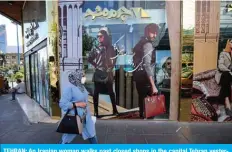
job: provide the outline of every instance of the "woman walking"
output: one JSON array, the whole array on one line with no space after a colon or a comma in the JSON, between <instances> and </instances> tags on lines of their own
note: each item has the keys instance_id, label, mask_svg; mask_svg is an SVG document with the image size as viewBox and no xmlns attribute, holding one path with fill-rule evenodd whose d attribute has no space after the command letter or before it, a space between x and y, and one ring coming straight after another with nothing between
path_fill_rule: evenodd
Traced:
<instances>
[{"instance_id":1,"label":"woman walking","mask_svg":"<svg viewBox=\"0 0 232 152\"><path fill-rule=\"evenodd\" d=\"M62 112L63 116L70 108L70 114L75 114L74 103L76 108L77 106L77 112L80 117L81 117L85 116L85 120L83 125L83 129L82 136L84 140L88 139L91 144L98 144L96 136L95 125L92 119L88 103L88 93L83 84L82 85L83 71L79 70L69 74L68 79L70 83L71 84L67 84L64 89L60 100L59 105L62 110ZM66 144L71 143L76 136L76 134L63 134L62 139L60 143L62 144Z\"/></svg>"}]
</instances>

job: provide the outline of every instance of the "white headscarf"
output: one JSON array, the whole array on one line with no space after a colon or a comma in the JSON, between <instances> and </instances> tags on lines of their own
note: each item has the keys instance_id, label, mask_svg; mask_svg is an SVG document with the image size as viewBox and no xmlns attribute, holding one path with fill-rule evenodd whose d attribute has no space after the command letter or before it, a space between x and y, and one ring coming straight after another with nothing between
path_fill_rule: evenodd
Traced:
<instances>
[{"instance_id":1,"label":"white headscarf","mask_svg":"<svg viewBox=\"0 0 232 152\"><path fill-rule=\"evenodd\" d=\"M76 70L78 71L74 71L69 74L68 78L70 83L74 85L80 89L82 91L80 92L84 92L85 88L83 84L81 82L83 75L83 74L82 70Z\"/></svg>"}]
</instances>

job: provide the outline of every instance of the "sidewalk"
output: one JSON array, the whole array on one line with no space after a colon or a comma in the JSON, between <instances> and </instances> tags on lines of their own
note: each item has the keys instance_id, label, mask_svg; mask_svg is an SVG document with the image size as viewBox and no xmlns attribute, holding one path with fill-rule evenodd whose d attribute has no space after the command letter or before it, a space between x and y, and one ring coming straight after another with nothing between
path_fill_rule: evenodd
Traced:
<instances>
[{"instance_id":1,"label":"sidewalk","mask_svg":"<svg viewBox=\"0 0 232 152\"><path fill-rule=\"evenodd\" d=\"M121 144L129 143L133 144L156 143L232 143L232 136L231 132L232 128L232 123L186 123L166 121L125 120L98 120L96 126L97 134L99 143L123 143ZM36 143L40 144L45 143L57 143L60 139L61 135L55 132L57 124L51 123L31 123L27 120L29 120L18 103L10 101L11 98L10 95L2 95L0 98L0 143ZM83 141L79 136L72 143L88 143L87 141Z\"/></svg>"}]
</instances>

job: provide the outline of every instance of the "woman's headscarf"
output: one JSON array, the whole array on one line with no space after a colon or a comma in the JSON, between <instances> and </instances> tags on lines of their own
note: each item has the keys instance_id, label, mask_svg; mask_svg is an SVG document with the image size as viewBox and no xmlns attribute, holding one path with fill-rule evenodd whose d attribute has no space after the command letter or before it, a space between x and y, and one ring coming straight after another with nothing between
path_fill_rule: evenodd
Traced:
<instances>
[{"instance_id":1,"label":"woman's headscarf","mask_svg":"<svg viewBox=\"0 0 232 152\"><path fill-rule=\"evenodd\" d=\"M164 68L165 68L165 65L168 60L171 60L171 57L164 57L162 58L160 64L161 62L161 67Z\"/></svg>"},{"instance_id":2,"label":"woman's headscarf","mask_svg":"<svg viewBox=\"0 0 232 152\"><path fill-rule=\"evenodd\" d=\"M69 74L68 78L70 83L77 87L82 91L80 92L84 92L85 89L83 83L82 85L81 80L83 76L83 72L80 70L76 70L78 71L74 71Z\"/></svg>"}]
</instances>

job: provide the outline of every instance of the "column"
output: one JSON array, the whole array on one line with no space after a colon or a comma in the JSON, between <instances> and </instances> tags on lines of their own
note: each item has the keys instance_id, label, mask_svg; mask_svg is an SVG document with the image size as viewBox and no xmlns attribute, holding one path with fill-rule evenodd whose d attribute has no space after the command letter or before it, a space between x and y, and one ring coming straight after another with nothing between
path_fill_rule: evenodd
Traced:
<instances>
[{"instance_id":1,"label":"column","mask_svg":"<svg viewBox=\"0 0 232 152\"><path fill-rule=\"evenodd\" d=\"M131 8L132 6L132 1L127 1L127 8Z\"/></svg>"},{"instance_id":2,"label":"column","mask_svg":"<svg viewBox=\"0 0 232 152\"><path fill-rule=\"evenodd\" d=\"M57 41L58 39L58 28L59 30L58 23L58 2L56 1L46 1L46 14L48 22L48 34L47 43L48 59L50 59L52 58L56 60L49 60L49 75L50 79L49 84L49 89L48 93L50 97L49 99L49 103L45 103L50 105L50 115L54 118L59 118L61 115L61 110L60 110L58 102L59 102L59 94L60 96L59 89L60 89L58 84L59 82L59 66L58 49L57 51L58 45Z\"/></svg>"},{"instance_id":3,"label":"column","mask_svg":"<svg viewBox=\"0 0 232 152\"><path fill-rule=\"evenodd\" d=\"M72 36L73 31L72 28L73 30L72 24L73 26L73 20L72 15L73 17L72 13L73 11L72 9L72 5L70 4L67 9L68 9L67 12L68 12L67 15L67 42L68 46L67 50L68 48L67 53L68 51L67 57L72 57L73 53L72 55L73 49L73 44L72 46L73 40L73 36L72 38L73 34Z\"/></svg>"},{"instance_id":4,"label":"column","mask_svg":"<svg viewBox=\"0 0 232 152\"><path fill-rule=\"evenodd\" d=\"M81 3L80 5L78 2L78 24L79 30L78 28L79 32L78 30L79 34L78 41L78 58L82 58L82 22L83 24L82 19L82 8L80 8Z\"/></svg>"},{"instance_id":5,"label":"column","mask_svg":"<svg viewBox=\"0 0 232 152\"><path fill-rule=\"evenodd\" d=\"M72 42L73 46L73 50L72 54L73 52L72 57L74 58L78 58L78 52L77 54L78 50L78 19L77 21L78 15L78 7L75 3L73 6L74 7L73 10L73 17L72 15L73 19L73 33L72 31L73 37L73 44Z\"/></svg>"},{"instance_id":6,"label":"column","mask_svg":"<svg viewBox=\"0 0 232 152\"><path fill-rule=\"evenodd\" d=\"M59 33L61 34L61 53L62 55L60 56L64 57L65 55L64 51L63 53L64 49L64 45L63 34L64 33ZM61 13L60 11L61 15L60 13L61 17L61 26L62 28L63 29L63 17L64 19L63 14L63 9L64 5L63 4L59 4L60 9L61 7ZM64 31L62 30L62 32ZM59 26L60 26L60 25L59 24Z\"/></svg>"},{"instance_id":7,"label":"column","mask_svg":"<svg viewBox=\"0 0 232 152\"><path fill-rule=\"evenodd\" d=\"M140 1L134 1L135 8L136 7L140 7Z\"/></svg>"},{"instance_id":8,"label":"column","mask_svg":"<svg viewBox=\"0 0 232 152\"><path fill-rule=\"evenodd\" d=\"M218 48L218 42L220 26L220 1L196 1L196 23L195 28L194 51L194 70L193 68L194 74L195 74L209 70L215 69L217 68Z\"/></svg>"},{"instance_id":9,"label":"column","mask_svg":"<svg viewBox=\"0 0 232 152\"><path fill-rule=\"evenodd\" d=\"M83 50L82 43L82 29L83 31L82 26L82 22L83 24L82 17L82 8L80 8L79 14L80 18L80 22L79 23L80 27L79 32L79 37L80 41L78 42L80 42L79 47L79 52L78 50L79 54L79 57L83 58L82 57L82 48ZM82 62L83 62L83 61L82 60Z\"/></svg>"},{"instance_id":10,"label":"column","mask_svg":"<svg viewBox=\"0 0 232 152\"><path fill-rule=\"evenodd\" d=\"M120 66L119 73L119 106L125 107L125 73L123 67L124 66Z\"/></svg>"},{"instance_id":11,"label":"column","mask_svg":"<svg viewBox=\"0 0 232 152\"><path fill-rule=\"evenodd\" d=\"M119 8L123 6L124 6L124 1L118 1L118 4Z\"/></svg>"},{"instance_id":12,"label":"column","mask_svg":"<svg viewBox=\"0 0 232 152\"><path fill-rule=\"evenodd\" d=\"M181 64L181 43L180 38L181 20L180 15L181 17L181 2L179 1L166 1L167 21L168 21L169 37L171 50L172 64L171 62L173 69L172 67L171 76L171 85L170 108L170 112L169 119L172 120L178 120L179 106L179 96L180 86L181 68L180 70Z\"/></svg>"}]
</instances>

